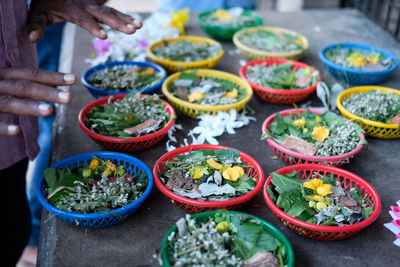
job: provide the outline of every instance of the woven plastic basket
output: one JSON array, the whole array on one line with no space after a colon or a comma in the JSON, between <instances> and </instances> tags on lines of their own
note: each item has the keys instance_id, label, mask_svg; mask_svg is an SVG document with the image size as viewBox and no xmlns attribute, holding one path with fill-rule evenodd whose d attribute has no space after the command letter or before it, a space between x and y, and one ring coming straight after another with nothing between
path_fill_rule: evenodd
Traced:
<instances>
[{"instance_id":1,"label":"woven plastic basket","mask_svg":"<svg viewBox=\"0 0 400 267\"><path fill-rule=\"evenodd\" d=\"M274 104L279 104L284 105L296 103L300 102L308 98L316 89L318 84L321 80L321 75L318 75L318 81L310 87L306 88L293 90L279 89L264 87L260 85L253 83L246 78L246 72L248 67L265 63L269 66L273 64L281 65L286 63L293 62L293 66L292 69L299 69L310 68L313 72L316 71L315 68L303 63L297 61L293 61L285 59L276 59L272 58L270 59L266 59L254 60L249 62L245 65L240 68L239 72L239 76L244 80L249 83L252 87L256 96L266 102Z\"/></svg>"},{"instance_id":2,"label":"woven plastic basket","mask_svg":"<svg viewBox=\"0 0 400 267\"><path fill-rule=\"evenodd\" d=\"M161 141L167 133L170 128L174 125L176 116L175 109L165 101L160 99L164 104L166 110L170 115L170 119L166 126L155 132L145 135L138 137L134 137L126 139L122 138L106 136L97 133L92 131L86 126L85 122L87 113L90 112L93 107L102 105L108 102L109 97L113 97L116 101L124 98L127 94L118 94L120 95L107 96L96 100L86 105L80 112L78 118L79 125L82 130L94 141L101 146L108 150L123 152L127 152L138 151L146 149L156 144Z\"/></svg>"},{"instance_id":3,"label":"woven plastic basket","mask_svg":"<svg viewBox=\"0 0 400 267\"><path fill-rule=\"evenodd\" d=\"M344 91L338 96L336 104L337 104L337 107L343 116L347 118L352 120L357 123L363 128L367 135L378 138L385 139L391 139L400 138L400 129L398 124L390 124L373 121L360 117L348 111L342 104L342 100L347 99L351 95L356 93L367 92L371 90L379 90L385 93L392 93L398 95L400 98L400 90L395 89L387 87L377 86L361 86L348 89Z\"/></svg>"},{"instance_id":4,"label":"woven plastic basket","mask_svg":"<svg viewBox=\"0 0 400 267\"><path fill-rule=\"evenodd\" d=\"M223 148L228 149L229 147L217 145L209 145L203 144L201 145L191 145L178 148L165 154L160 158L157 161L153 169L153 174L155 179L155 183L159 190L174 204L178 207L190 213L197 213L201 212L221 209L234 210L240 207L256 195L261 188L264 180L264 176L263 171L258 162L248 155L242 152L239 153L244 165L251 165L251 168L245 168L245 172L247 175L256 179L256 187L250 192L242 196L232 199L224 201L201 201L181 196L171 191L164 185L160 179L160 175L167 170L168 166L165 162L175 160L175 156L200 149L207 149L218 150Z\"/></svg>"},{"instance_id":5,"label":"woven plastic basket","mask_svg":"<svg viewBox=\"0 0 400 267\"><path fill-rule=\"evenodd\" d=\"M321 60L325 66L334 77L347 83L359 85L366 85L377 84L389 78L392 74L399 64L397 57L393 54L380 48L368 45L353 43L337 43L326 46L322 49L319 54ZM343 67L329 60L325 57L325 53L329 50L337 48L339 46L345 48L366 51L374 51L382 54L386 57L391 58L395 61L395 65L389 69L378 71L367 71L348 68Z\"/></svg>"},{"instance_id":6,"label":"woven plastic basket","mask_svg":"<svg viewBox=\"0 0 400 267\"><path fill-rule=\"evenodd\" d=\"M363 149L364 145L362 144L358 146L353 150L347 153L342 155L325 157L317 156L311 156L305 155L300 153L286 148L281 145L270 138L265 139L274 153L283 160L288 163L291 164L307 163L320 164L335 166L339 166L343 164L348 163L352 157L353 157ZM264 122L262 126L262 133L264 134L274 120L276 114L271 114ZM306 109L290 109L279 112L280 115L284 117L296 112L303 113ZM310 112L318 114L322 114L322 111L314 110L309 110ZM365 139L365 135L361 133L360 139L362 140Z\"/></svg>"},{"instance_id":7,"label":"woven plastic basket","mask_svg":"<svg viewBox=\"0 0 400 267\"><path fill-rule=\"evenodd\" d=\"M303 57L308 48L308 40L302 35L294 31L288 29L275 27L260 26L258 27L253 27L244 29L239 31L234 34L233 38L233 42L235 45L241 52L243 56L251 60L257 59L272 58L283 58L288 59L297 60ZM292 52L269 52L248 47L240 42L240 38L242 34L255 32L260 30L272 31L279 33L289 33L293 35L297 35L302 39L303 50L299 50Z\"/></svg>"},{"instance_id":8,"label":"woven plastic basket","mask_svg":"<svg viewBox=\"0 0 400 267\"><path fill-rule=\"evenodd\" d=\"M60 161L49 167L59 169L65 167L72 168L82 166L88 166L93 158L93 156L99 157L103 159L110 159L114 164L123 165L125 166L126 173L131 175L145 173L148 178L148 185L144 193L135 201L121 208L110 211L106 213L94 213L86 214L67 212L59 209L50 204L45 198L46 195L45 190L46 186L43 174L38 181L37 190L38 199L41 205L56 217L69 224L84 228L99 228L113 225L124 220L130 216L142 205L144 201L150 194L154 183L152 174L149 168L141 161L131 156L122 153L99 151L101 152L93 152L75 155Z\"/></svg>"},{"instance_id":9,"label":"woven plastic basket","mask_svg":"<svg viewBox=\"0 0 400 267\"><path fill-rule=\"evenodd\" d=\"M261 223L264 229L274 237L280 241L284 246L284 251L285 266L290 267L294 267L295 258L293 249L289 241L286 237L281 231L271 224L262 219L252 215L240 212L230 211L228 213L232 216L250 217L255 220ZM169 267L171 266L169 258L171 257L168 238L173 232L177 232L177 227L175 224L168 232L165 236L162 243L161 252L162 261L164 267ZM204 212L196 214L190 216L198 222L207 222L210 218L214 216L217 211L210 211L208 212Z\"/></svg>"},{"instance_id":10,"label":"woven plastic basket","mask_svg":"<svg viewBox=\"0 0 400 267\"><path fill-rule=\"evenodd\" d=\"M215 114L219 111L223 111L228 112L232 109L239 111L243 109L245 105L249 102L253 94L253 91L250 85L241 79L237 76L226 72L214 70L199 69L194 72L200 77L210 77L220 79L228 80L240 87L244 88L247 92L247 96L243 99L235 103L227 105L209 106L197 104L194 104L176 97L169 92L169 88L171 83L179 79L180 73L176 73L168 77L165 81L162 86L162 90L163 94L167 97L168 101L177 109L189 117L196 118L196 117L206 113L209 114Z\"/></svg>"},{"instance_id":11,"label":"woven plastic basket","mask_svg":"<svg viewBox=\"0 0 400 267\"><path fill-rule=\"evenodd\" d=\"M199 24L202 30L206 33L214 38L224 40L232 40L234 34L238 31L245 28L253 27L261 25L263 20L262 19L259 15L254 12L250 10L246 10L243 12L245 15L249 15L253 16L256 20L257 21L253 24L244 26L232 27L224 26L220 26L208 24L205 22L203 18L216 11L217 10L213 10L209 11L206 11L199 14L198 19Z\"/></svg>"},{"instance_id":12,"label":"woven plastic basket","mask_svg":"<svg viewBox=\"0 0 400 267\"><path fill-rule=\"evenodd\" d=\"M122 61L115 61L111 62L108 62L94 66L86 70L81 77L81 81L83 84L95 98L98 98L110 95L114 95L126 93L129 93L129 91L119 91L105 90L92 86L89 81L93 80L94 75L99 74L105 73L108 68L120 67L124 70L130 69L136 66L142 68L146 68L151 67L157 72L162 73L162 79L154 85L142 89L138 89L141 93L152 94L158 91L163 83L167 76L166 71L160 66L156 64L148 62Z\"/></svg>"},{"instance_id":13,"label":"woven plastic basket","mask_svg":"<svg viewBox=\"0 0 400 267\"><path fill-rule=\"evenodd\" d=\"M288 174L294 169L298 171L300 175L300 179L310 179L314 171L324 175L331 174L335 175L337 179L341 184L344 189L357 188L363 196L367 198L372 203L367 205L373 207L373 213L367 219L355 224L346 226L323 226L305 222L290 216L280 209L275 204L271 199L267 191L267 187L272 185L271 181L272 175L268 177L263 188L263 192L264 198L268 206L281 221L283 224L296 233L304 237L314 239L328 241L344 239L353 236L376 220L380 214L381 208L381 202L378 194L372 186L360 177L348 171L336 167L323 165L311 164L299 164L285 167L275 171L280 174Z\"/></svg>"},{"instance_id":14,"label":"woven plastic basket","mask_svg":"<svg viewBox=\"0 0 400 267\"><path fill-rule=\"evenodd\" d=\"M147 54L150 59L156 63L162 66L170 72L174 72L192 69L197 69L206 68L204 69L213 68L224 54L224 51L221 44L209 38L202 37L196 36L179 36L181 37L167 39L154 43L147 48ZM172 61L168 59L163 59L158 57L152 52L155 46L163 46L164 41L165 42L169 43L177 41L184 41L193 42L207 43L211 45L217 45L221 47L221 50L219 54L213 58L208 59L200 61L188 62Z\"/></svg>"}]
</instances>

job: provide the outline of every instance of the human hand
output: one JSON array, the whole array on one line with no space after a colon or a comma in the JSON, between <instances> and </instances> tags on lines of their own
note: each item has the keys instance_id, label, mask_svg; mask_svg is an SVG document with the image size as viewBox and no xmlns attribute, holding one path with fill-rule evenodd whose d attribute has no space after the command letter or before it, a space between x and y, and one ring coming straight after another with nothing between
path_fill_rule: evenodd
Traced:
<instances>
[{"instance_id":1,"label":"human hand","mask_svg":"<svg viewBox=\"0 0 400 267\"><path fill-rule=\"evenodd\" d=\"M117 30L129 34L135 33L136 29L141 28L142 24L140 21L109 7L101 5L101 3L106 1L92 0L32 0L28 21L28 32L30 41L35 42L39 40L42 36L46 27L50 25L65 21L69 21L82 27L100 39L107 39L107 32L101 27L99 23L104 23Z\"/></svg>"},{"instance_id":2,"label":"human hand","mask_svg":"<svg viewBox=\"0 0 400 267\"><path fill-rule=\"evenodd\" d=\"M51 105L41 103L38 101L53 102L63 104L68 104L71 100L71 93L52 87L55 86L67 86L76 83L77 79L75 75L56 72L50 72L33 68L0 68L0 112L28 116L47 116L51 114L53 110ZM20 130L19 126L0 121L0 135L6 135L10 136L19 134Z\"/></svg>"}]
</instances>

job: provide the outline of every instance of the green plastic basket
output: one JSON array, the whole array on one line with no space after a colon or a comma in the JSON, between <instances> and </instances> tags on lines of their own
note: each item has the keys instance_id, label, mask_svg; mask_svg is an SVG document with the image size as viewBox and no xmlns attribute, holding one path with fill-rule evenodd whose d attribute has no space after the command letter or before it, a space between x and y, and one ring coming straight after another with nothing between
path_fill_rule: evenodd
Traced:
<instances>
[{"instance_id":1,"label":"green plastic basket","mask_svg":"<svg viewBox=\"0 0 400 267\"><path fill-rule=\"evenodd\" d=\"M295 261L294 252L292 247L290 243L283 233L275 227L269 223L253 215L248 214L240 212L233 211L229 211L229 215L244 216L248 216L261 222L267 231L269 233L279 240L285 247L285 253L284 257L286 260L285 266L289 267L293 267ZM168 232L164 238L162 243L161 252L162 261L164 267L170 267L171 265L169 261L169 257L168 238L172 232L177 231L177 227L175 224ZM204 212L192 215L190 216L196 219L196 221L203 222L207 221L214 216L217 211L207 211L209 212Z\"/></svg>"},{"instance_id":2,"label":"green plastic basket","mask_svg":"<svg viewBox=\"0 0 400 267\"><path fill-rule=\"evenodd\" d=\"M243 14L255 16L254 17L256 18L256 23L250 25L235 27L217 26L205 23L203 19L203 18L211 13L215 12L217 10L210 10L212 11L208 11L200 13L198 17L198 21L200 26L203 31L214 38L222 40L232 40L234 34L238 31L242 29L262 25L263 20L262 19L258 14L250 10L244 10Z\"/></svg>"}]
</instances>

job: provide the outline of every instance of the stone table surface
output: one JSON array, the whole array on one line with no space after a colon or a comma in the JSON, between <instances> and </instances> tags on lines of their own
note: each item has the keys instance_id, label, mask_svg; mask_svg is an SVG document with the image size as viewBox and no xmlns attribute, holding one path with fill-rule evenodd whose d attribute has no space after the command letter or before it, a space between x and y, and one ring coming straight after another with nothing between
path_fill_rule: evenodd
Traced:
<instances>
[{"instance_id":1,"label":"stone table surface","mask_svg":"<svg viewBox=\"0 0 400 267\"><path fill-rule=\"evenodd\" d=\"M353 237L344 240L329 242L312 240L298 236L279 221L267 206L260 191L247 205L238 210L263 218L281 230L292 243L295 254L296 266L400 266L400 250L392 244L395 236L382 225L392 220L387 211L400 197L400 140L384 140L368 138L369 143L368 150L362 152L342 168L357 174L373 185L380 195L382 203L382 211L379 218L371 225ZM152 256L159 250L164 236L176 220L184 216L185 212L174 205L155 187L149 197L138 211L122 223L102 229L82 229L64 223L44 210L43 214L38 259L38 266L158 266ZM297 13L286 13L266 12L261 14L264 20L263 24L290 28L304 34L309 40L310 46L307 55L301 60L320 69L324 81L331 85L336 80L326 71L318 57L319 50L326 45L335 42L358 42L374 45L388 50L400 57L399 43L375 23L360 13L350 9L310 10ZM69 88L73 95L73 101L58 114L51 158L52 163L79 153L104 150L88 137L78 126L77 119L80 109L94 99L82 84L78 84ZM273 160L273 154L265 141L260 141L261 127L264 120L273 113L291 107L268 104L253 96L249 104L255 111L256 122L252 122L246 127L237 130L235 135L225 134L218 138L221 145L231 146L248 153L260 163L266 176L271 172L288 165L280 159ZM72 64L72 73L80 76L89 66L83 61L93 53L91 42L93 37L81 29L77 29ZM242 55L236 53L233 44L229 42L223 42L225 54L215 68L238 75ZM131 154L141 160L151 169L157 159L166 152L166 137L157 145L145 151ZM180 144L190 129L197 125L196 121L178 113L177 123L182 124L184 130L175 132ZM192 15L187 28L187 34L205 36L197 24L196 16ZM381 85L399 88L400 74L398 69L391 78ZM314 94L311 105L320 106L319 102Z\"/></svg>"}]
</instances>

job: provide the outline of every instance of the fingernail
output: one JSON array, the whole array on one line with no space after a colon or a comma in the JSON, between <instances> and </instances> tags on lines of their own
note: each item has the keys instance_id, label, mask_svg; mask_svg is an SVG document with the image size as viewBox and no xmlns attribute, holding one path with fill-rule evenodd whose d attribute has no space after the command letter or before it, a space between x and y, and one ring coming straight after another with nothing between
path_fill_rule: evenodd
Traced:
<instances>
[{"instance_id":1,"label":"fingernail","mask_svg":"<svg viewBox=\"0 0 400 267\"><path fill-rule=\"evenodd\" d=\"M134 27L132 24L127 24L127 26L126 24L127 28L131 30L135 28Z\"/></svg>"},{"instance_id":2,"label":"fingernail","mask_svg":"<svg viewBox=\"0 0 400 267\"><path fill-rule=\"evenodd\" d=\"M31 31L29 34L29 39L31 40L35 40L36 38L36 34L37 36L36 31Z\"/></svg>"},{"instance_id":3,"label":"fingernail","mask_svg":"<svg viewBox=\"0 0 400 267\"><path fill-rule=\"evenodd\" d=\"M60 91L58 94L59 99L65 102L68 102L70 100L71 94L68 92L64 91Z\"/></svg>"},{"instance_id":4,"label":"fingernail","mask_svg":"<svg viewBox=\"0 0 400 267\"><path fill-rule=\"evenodd\" d=\"M75 82L76 78L75 75L71 74L65 74L64 77L64 81L69 82L67 83L71 83Z\"/></svg>"},{"instance_id":5,"label":"fingernail","mask_svg":"<svg viewBox=\"0 0 400 267\"><path fill-rule=\"evenodd\" d=\"M44 115L48 115L51 108L51 106L46 104L40 104L39 103L38 108L41 114L42 113Z\"/></svg>"},{"instance_id":6,"label":"fingernail","mask_svg":"<svg viewBox=\"0 0 400 267\"><path fill-rule=\"evenodd\" d=\"M134 24L136 28L140 28L142 26L142 22L138 20L134 20L133 23Z\"/></svg>"},{"instance_id":7,"label":"fingernail","mask_svg":"<svg viewBox=\"0 0 400 267\"><path fill-rule=\"evenodd\" d=\"M107 38L107 34L105 30L103 29L100 30L100 34L103 38Z\"/></svg>"},{"instance_id":8,"label":"fingernail","mask_svg":"<svg viewBox=\"0 0 400 267\"><path fill-rule=\"evenodd\" d=\"M12 135L16 135L19 131L19 126L15 125L9 125L7 128L8 134Z\"/></svg>"}]
</instances>

